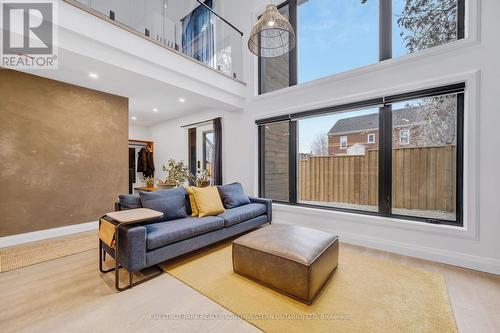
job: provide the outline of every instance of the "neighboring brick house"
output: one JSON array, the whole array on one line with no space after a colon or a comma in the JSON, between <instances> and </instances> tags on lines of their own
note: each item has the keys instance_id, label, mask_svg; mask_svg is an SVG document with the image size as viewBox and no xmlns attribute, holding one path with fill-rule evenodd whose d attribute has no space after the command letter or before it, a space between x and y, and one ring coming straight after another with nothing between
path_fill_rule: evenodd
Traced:
<instances>
[{"instance_id":1,"label":"neighboring brick house","mask_svg":"<svg viewBox=\"0 0 500 333\"><path fill-rule=\"evenodd\" d=\"M328 133L328 151L329 155L348 154L352 155L359 154L360 148L369 149L378 149L379 143L379 113L370 114L341 119L337 121ZM417 145L417 141L423 128L425 114L420 107L408 107L393 111L393 147L412 147Z\"/></svg>"}]
</instances>

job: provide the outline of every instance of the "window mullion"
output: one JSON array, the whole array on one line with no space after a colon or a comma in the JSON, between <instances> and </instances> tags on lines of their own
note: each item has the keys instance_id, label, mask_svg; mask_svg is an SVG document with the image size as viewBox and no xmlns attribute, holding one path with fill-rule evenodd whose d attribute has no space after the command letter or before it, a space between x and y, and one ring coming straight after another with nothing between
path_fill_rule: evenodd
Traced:
<instances>
[{"instance_id":1,"label":"window mullion","mask_svg":"<svg viewBox=\"0 0 500 333\"><path fill-rule=\"evenodd\" d=\"M379 143L380 141L379 150L379 212L384 215L388 216L391 215L392 209L392 105L387 105L380 108L379 115L379 131L380 134Z\"/></svg>"},{"instance_id":2,"label":"window mullion","mask_svg":"<svg viewBox=\"0 0 500 333\"><path fill-rule=\"evenodd\" d=\"M295 34L296 45L294 49L290 51L289 56L289 86L297 85L298 79L298 63L297 58L298 40L297 17L297 13L298 7L297 0L289 0L289 21L292 26L294 30Z\"/></svg>"},{"instance_id":3,"label":"window mullion","mask_svg":"<svg viewBox=\"0 0 500 333\"><path fill-rule=\"evenodd\" d=\"M259 197L264 197L265 193L265 181L264 177L265 173L265 163L264 158L265 146L264 148L265 140L265 136L264 138L265 133L264 126L262 125L258 127L258 175L259 187L258 189Z\"/></svg>"},{"instance_id":4,"label":"window mullion","mask_svg":"<svg viewBox=\"0 0 500 333\"><path fill-rule=\"evenodd\" d=\"M463 180L464 156L463 152L464 146L464 97L465 99L464 93L458 93L457 96L457 126L456 159L456 221L458 225L463 225Z\"/></svg>"},{"instance_id":5,"label":"window mullion","mask_svg":"<svg viewBox=\"0 0 500 333\"><path fill-rule=\"evenodd\" d=\"M461 39L465 38L465 0L457 0L457 39Z\"/></svg>"},{"instance_id":6,"label":"window mullion","mask_svg":"<svg viewBox=\"0 0 500 333\"><path fill-rule=\"evenodd\" d=\"M290 121L289 124L289 203L297 203L298 192L297 183L298 185L297 178L297 162L298 164L297 155L297 121Z\"/></svg>"},{"instance_id":7,"label":"window mullion","mask_svg":"<svg viewBox=\"0 0 500 333\"><path fill-rule=\"evenodd\" d=\"M392 0L379 0L379 61L383 61L392 58Z\"/></svg>"}]
</instances>

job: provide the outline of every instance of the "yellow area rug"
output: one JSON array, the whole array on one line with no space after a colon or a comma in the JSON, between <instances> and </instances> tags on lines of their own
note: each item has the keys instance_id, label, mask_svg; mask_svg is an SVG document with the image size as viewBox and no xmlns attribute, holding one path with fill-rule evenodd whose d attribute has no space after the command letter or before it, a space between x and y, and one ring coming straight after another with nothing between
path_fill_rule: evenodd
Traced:
<instances>
[{"instance_id":1,"label":"yellow area rug","mask_svg":"<svg viewBox=\"0 0 500 333\"><path fill-rule=\"evenodd\" d=\"M434 332L439 333L458 332L452 311L443 275L364 256L341 252L337 270L312 305L306 305L290 298L234 273L232 269L231 244L225 243L170 263L162 265L165 271L265 332L396 332Z\"/></svg>"},{"instance_id":2,"label":"yellow area rug","mask_svg":"<svg viewBox=\"0 0 500 333\"><path fill-rule=\"evenodd\" d=\"M98 248L98 240L97 231L91 231L39 241L4 248L0 248L0 272L5 272L39 263Z\"/></svg>"}]
</instances>

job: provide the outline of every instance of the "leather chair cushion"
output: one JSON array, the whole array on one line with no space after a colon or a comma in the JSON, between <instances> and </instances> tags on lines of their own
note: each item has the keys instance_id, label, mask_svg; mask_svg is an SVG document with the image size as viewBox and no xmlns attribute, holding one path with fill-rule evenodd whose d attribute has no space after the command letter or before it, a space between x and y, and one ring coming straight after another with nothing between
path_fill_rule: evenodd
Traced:
<instances>
[{"instance_id":1,"label":"leather chair cushion","mask_svg":"<svg viewBox=\"0 0 500 333\"><path fill-rule=\"evenodd\" d=\"M293 225L274 224L260 229L236 239L233 243L233 267L235 272L264 284L306 303L310 304L338 265L338 237L322 231Z\"/></svg>"}]
</instances>

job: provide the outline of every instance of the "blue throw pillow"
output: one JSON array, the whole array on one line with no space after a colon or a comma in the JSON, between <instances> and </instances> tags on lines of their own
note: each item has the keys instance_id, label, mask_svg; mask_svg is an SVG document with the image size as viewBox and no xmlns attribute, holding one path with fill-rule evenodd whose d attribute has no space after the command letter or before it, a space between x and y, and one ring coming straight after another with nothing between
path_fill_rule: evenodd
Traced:
<instances>
[{"instance_id":1,"label":"blue throw pillow","mask_svg":"<svg viewBox=\"0 0 500 333\"><path fill-rule=\"evenodd\" d=\"M163 212L164 214L164 220L173 220L187 217L185 199L187 192L183 187L179 188L149 192L139 192L141 201L143 207Z\"/></svg>"},{"instance_id":2,"label":"blue throw pillow","mask_svg":"<svg viewBox=\"0 0 500 333\"><path fill-rule=\"evenodd\" d=\"M236 182L226 185L218 186L219 193L221 197L224 207L227 209L235 208L243 205L250 204L250 201L248 197L245 193L241 184Z\"/></svg>"},{"instance_id":3,"label":"blue throw pillow","mask_svg":"<svg viewBox=\"0 0 500 333\"><path fill-rule=\"evenodd\" d=\"M123 195L119 195L119 201L121 209L124 210L140 208L142 208L141 199L139 195L140 194L125 194Z\"/></svg>"}]
</instances>

